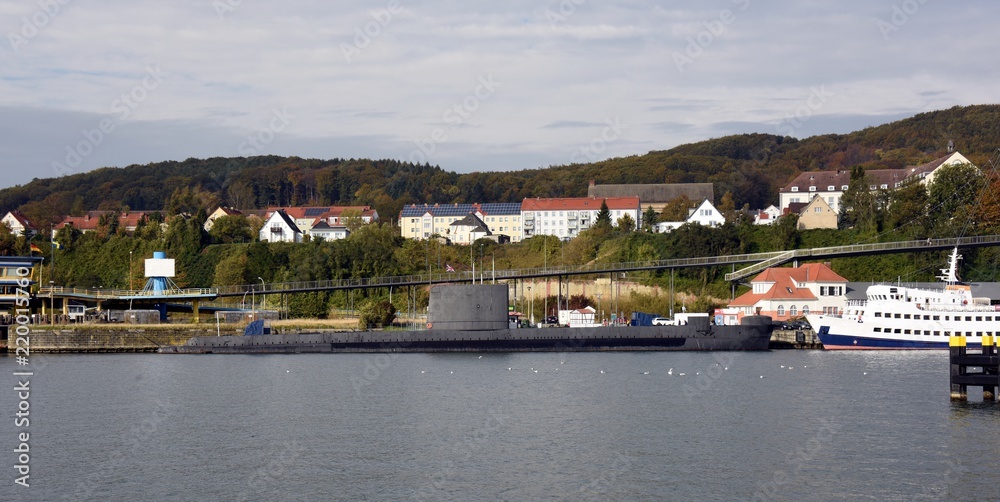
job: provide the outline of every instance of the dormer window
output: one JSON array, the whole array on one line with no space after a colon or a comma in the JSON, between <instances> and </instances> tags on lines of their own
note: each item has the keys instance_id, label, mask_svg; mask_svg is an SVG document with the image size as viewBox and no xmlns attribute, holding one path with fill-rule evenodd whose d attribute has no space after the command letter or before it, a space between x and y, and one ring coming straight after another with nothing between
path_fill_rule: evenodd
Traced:
<instances>
[{"instance_id":1,"label":"dormer window","mask_svg":"<svg viewBox=\"0 0 1000 502\"><path fill-rule=\"evenodd\" d=\"M792 188L791 186L791 192L798 192L798 188L797 186L793 186Z\"/></svg>"},{"instance_id":2,"label":"dormer window","mask_svg":"<svg viewBox=\"0 0 1000 502\"><path fill-rule=\"evenodd\" d=\"M835 191L835 186L831 185L827 187L827 191Z\"/></svg>"},{"instance_id":3,"label":"dormer window","mask_svg":"<svg viewBox=\"0 0 1000 502\"><path fill-rule=\"evenodd\" d=\"M843 185L842 187L841 185L841 190L845 191L848 190L849 186L847 185Z\"/></svg>"},{"instance_id":4,"label":"dormer window","mask_svg":"<svg viewBox=\"0 0 1000 502\"><path fill-rule=\"evenodd\" d=\"M814 192L816 191L816 187L814 186L810 186L809 189L810 192Z\"/></svg>"},{"instance_id":5,"label":"dormer window","mask_svg":"<svg viewBox=\"0 0 1000 502\"><path fill-rule=\"evenodd\" d=\"M881 189L888 189L888 184L882 184L881 187Z\"/></svg>"}]
</instances>

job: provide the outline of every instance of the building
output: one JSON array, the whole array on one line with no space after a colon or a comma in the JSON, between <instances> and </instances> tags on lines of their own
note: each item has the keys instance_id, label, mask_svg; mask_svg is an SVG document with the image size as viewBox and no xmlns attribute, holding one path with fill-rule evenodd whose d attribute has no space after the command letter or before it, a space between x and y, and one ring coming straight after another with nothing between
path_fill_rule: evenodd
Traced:
<instances>
[{"instance_id":1,"label":"building","mask_svg":"<svg viewBox=\"0 0 1000 502\"><path fill-rule=\"evenodd\" d=\"M739 309L740 316L757 314L770 316L775 320L786 320L817 312L828 314L841 314L846 305L847 280L837 274L825 263L812 263L797 267L778 267L766 269L751 281L751 290L732 301L727 307Z\"/></svg>"},{"instance_id":2,"label":"building","mask_svg":"<svg viewBox=\"0 0 1000 502\"><path fill-rule=\"evenodd\" d=\"M523 223L523 238L529 238L536 235L551 235L570 240L593 225L601 208L602 203L606 203L611 217L612 224L616 224L621 217L627 214L633 219L635 229L641 225L641 213L639 197L600 198L596 197L576 198L525 198L521 205L521 216Z\"/></svg>"},{"instance_id":3,"label":"building","mask_svg":"<svg viewBox=\"0 0 1000 502\"><path fill-rule=\"evenodd\" d=\"M480 238L484 238L493 234L483 221L473 213L469 213L464 217L450 224L449 233L451 241L456 244L470 244Z\"/></svg>"},{"instance_id":4,"label":"building","mask_svg":"<svg viewBox=\"0 0 1000 502\"><path fill-rule=\"evenodd\" d=\"M840 170L838 171L818 171L802 173L779 191L780 209L784 211L792 203L809 203L815 196L823 197L836 214L840 212L840 200L850 183L850 170ZM890 190L910 181L917 180L928 184L932 182L937 169L944 166L971 162L957 151L922 165L898 169L868 170L864 173L871 179L870 190Z\"/></svg>"},{"instance_id":5,"label":"building","mask_svg":"<svg viewBox=\"0 0 1000 502\"><path fill-rule=\"evenodd\" d=\"M713 183L646 184L606 184L598 185L591 180L588 189L588 197L607 198L638 197L642 203L642 209L652 206L657 213L661 213L667 204L684 196L691 201L706 200L714 202Z\"/></svg>"},{"instance_id":6,"label":"building","mask_svg":"<svg viewBox=\"0 0 1000 502\"><path fill-rule=\"evenodd\" d=\"M492 203L456 204L429 204L405 206L400 213L399 221L401 234L404 238L425 239L436 235L456 242L451 235L452 229L451 224L463 219L470 214L475 215L486 227L492 235L505 235L514 243L522 239L521 204L515 203Z\"/></svg>"},{"instance_id":7,"label":"building","mask_svg":"<svg viewBox=\"0 0 1000 502\"><path fill-rule=\"evenodd\" d=\"M225 216L232 216L241 215L244 213L234 208L221 206L208 216L203 226L204 230L208 233L212 228L216 219Z\"/></svg>"},{"instance_id":8,"label":"building","mask_svg":"<svg viewBox=\"0 0 1000 502\"><path fill-rule=\"evenodd\" d=\"M38 233L36 229L27 218L18 211L12 210L7 213L0 221L8 226L14 235L21 235L26 234L29 239Z\"/></svg>"},{"instance_id":9,"label":"building","mask_svg":"<svg viewBox=\"0 0 1000 502\"><path fill-rule=\"evenodd\" d=\"M832 209L823 197L817 195L800 210L797 226L798 230L821 229L834 229L838 228L838 213Z\"/></svg>"},{"instance_id":10,"label":"building","mask_svg":"<svg viewBox=\"0 0 1000 502\"><path fill-rule=\"evenodd\" d=\"M683 225L688 223L711 227L722 226L725 222L725 218L721 213L710 201L706 199L696 208L689 209L689 215L687 219L683 221L673 222L659 222L652 227L655 233L667 233Z\"/></svg>"},{"instance_id":11,"label":"building","mask_svg":"<svg viewBox=\"0 0 1000 502\"><path fill-rule=\"evenodd\" d=\"M61 228L69 226L83 233L97 230L100 226L102 216L104 216L106 221L110 218L113 218L115 213L111 211L88 211L84 216L67 216L59 223L54 226L52 232L53 238ZM142 220L148 220L150 216L155 214L160 215L163 211L142 211L138 212L126 212L118 213L117 224L119 228L123 228L129 234L133 234Z\"/></svg>"},{"instance_id":12,"label":"building","mask_svg":"<svg viewBox=\"0 0 1000 502\"><path fill-rule=\"evenodd\" d=\"M359 218L361 223L368 224L379 221L379 217L376 211L369 206L308 206L276 207L267 208L263 219L268 220L275 211L282 211L291 218L301 232L308 234L313 225L322 220L331 226L344 225L350 217Z\"/></svg>"},{"instance_id":13,"label":"building","mask_svg":"<svg viewBox=\"0 0 1000 502\"><path fill-rule=\"evenodd\" d=\"M338 225L332 226L324 220L321 220L313 225L309 232L310 238L316 238L328 241L346 239L350 233L346 226Z\"/></svg>"},{"instance_id":14,"label":"building","mask_svg":"<svg viewBox=\"0 0 1000 502\"><path fill-rule=\"evenodd\" d=\"M4 256L0 258L0 312L13 315L15 306L20 302L20 306L25 306L29 297L27 292L31 290L33 285L37 283L36 276L42 257ZM13 347L14 337L14 327L10 326L10 346ZM23 283L27 280L27 286Z\"/></svg>"},{"instance_id":15,"label":"building","mask_svg":"<svg viewBox=\"0 0 1000 502\"><path fill-rule=\"evenodd\" d=\"M782 214L780 209L773 205L771 205L767 208L756 212L758 213L754 217L754 224L761 225L771 225L775 224Z\"/></svg>"},{"instance_id":16,"label":"building","mask_svg":"<svg viewBox=\"0 0 1000 502\"><path fill-rule=\"evenodd\" d=\"M303 233L292 218L282 210L278 209L270 213L259 233L259 240L263 242L302 242L303 238Z\"/></svg>"}]
</instances>

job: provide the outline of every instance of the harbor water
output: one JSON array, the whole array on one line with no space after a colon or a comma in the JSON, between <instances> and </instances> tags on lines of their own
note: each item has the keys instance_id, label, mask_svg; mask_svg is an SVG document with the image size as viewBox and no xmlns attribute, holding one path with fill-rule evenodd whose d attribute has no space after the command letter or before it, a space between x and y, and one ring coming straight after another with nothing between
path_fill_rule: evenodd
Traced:
<instances>
[{"instance_id":1,"label":"harbor water","mask_svg":"<svg viewBox=\"0 0 1000 502\"><path fill-rule=\"evenodd\" d=\"M18 367L11 356L0 357L6 380L0 401L6 410L2 428L5 473L0 500L938 500L997 500L1000 465L1000 405L949 402L947 351L863 352L776 351L759 353L620 352L610 353L203 355L112 354L32 355L29 427L16 427ZM30 488L14 484L18 432L30 432Z\"/></svg>"}]
</instances>

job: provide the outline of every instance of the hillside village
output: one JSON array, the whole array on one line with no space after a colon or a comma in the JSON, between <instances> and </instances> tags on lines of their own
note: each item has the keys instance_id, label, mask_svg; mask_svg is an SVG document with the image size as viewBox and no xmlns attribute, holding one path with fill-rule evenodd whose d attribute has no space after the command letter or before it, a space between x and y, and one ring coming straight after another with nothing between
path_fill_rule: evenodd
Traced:
<instances>
[{"instance_id":1,"label":"hillside village","mask_svg":"<svg viewBox=\"0 0 1000 502\"><path fill-rule=\"evenodd\" d=\"M770 245L769 235L789 237L792 232L828 231L856 237L870 207L885 213L891 203L896 211L908 206L897 195L921 186L917 200L927 208L938 180L964 179L970 172L983 179L983 173L959 152L951 152L930 162L900 169L817 171L805 171L780 188L777 203L764 208L736 208L729 194L716 202L712 183L606 184L589 181L586 197L531 197L524 200L409 204L388 218L369 205L339 206L273 206L262 209L241 209L220 205L210 212L130 211L90 210L79 216L65 216L48 228L39 228L17 210L8 211L1 219L12 235L32 244L32 251L46 254L40 244L50 240L53 251L79 247L81 243L98 247L108 238L171 242L186 231L192 246L184 261L198 269L212 245L223 246L214 252L229 256L212 258L210 284L203 279L189 282L198 286L247 283L255 276L246 254L231 254L226 247L254 242L293 245L352 242L352 234L365 234L368 227L377 228L389 255L420 250L423 242L434 241L437 257L435 269L464 267L461 253L446 249L490 241L492 255L531 252L503 246L519 246L541 238L556 240L563 263L568 249L572 260L623 260L610 255L600 258L600 249L629 235L669 236L683 248L665 249L646 257L655 259L687 252L695 256L750 251L742 238L725 245L682 244L689 239L716 241L744 226L775 229L759 238ZM810 312L841 312L846 302L849 281L826 264L816 263L800 267L768 269L750 281L749 290L722 304L710 299L707 304L725 308L718 313L737 318L759 312L780 320L797 318ZM294 249L284 250L284 276L268 270L270 280L301 276ZM373 263L366 275L401 273L407 270L405 263L388 267ZM804 243L793 241L773 243L778 250ZM719 279L702 275L700 290ZM575 241L581 240L591 249L581 256ZM72 277L52 271L58 278L74 284ZM317 278L336 270L314 272L308 277ZM709 297L723 297L721 290L712 288ZM80 240L83 235L99 235L97 241ZM323 305L338 303L334 297L323 298ZM621 251L631 253L635 244L625 244ZM73 252L60 259L73 263ZM524 261L509 258L507 267ZM441 263L442 248L450 258ZM360 254L376 254L371 246Z\"/></svg>"}]
</instances>

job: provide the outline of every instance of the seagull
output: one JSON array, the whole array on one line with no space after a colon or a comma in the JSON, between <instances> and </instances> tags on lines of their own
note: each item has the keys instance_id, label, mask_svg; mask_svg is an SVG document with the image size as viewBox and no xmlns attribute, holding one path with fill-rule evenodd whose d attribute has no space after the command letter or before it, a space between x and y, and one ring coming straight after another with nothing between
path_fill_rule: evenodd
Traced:
<instances>
[{"instance_id":1,"label":"seagull","mask_svg":"<svg viewBox=\"0 0 1000 502\"><path fill-rule=\"evenodd\" d=\"M785 366L783 365L779 366L782 368L785 368Z\"/></svg>"},{"instance_id":2,"label":"seagull","mask_svg":"<svg viewBox=\"0 0 1000 502\"><path fill-rule=\"evenodd\" d=\"M685 376L686 374L682 372L678 374L680 375L678 376Z\"/></svg>"},{"instance_id":3,"label":"seagull","mask_svg":"<svg viewBox=\"0 0 1000 502\"><path fill-rule=\"evenodd\" d=\"M601 370L600 373L603 374L606 372L603 370Z\"/></svg>"},{"instance_id":4,"label":"seagull","mask_svg":"<svg viewBox=\"0 0 1000 502\"><path fill-rule=\"evenodd\" d=\"M647 375L650 373L647 371L642 373L644 374L642 375Z\"/></svg>"},{"instance_id":5,"label":"seagull","mask_svg":"<svg viewBox=\"0 0 1000 502\"><path fill-rule=\"evenodd\" d=\"M863 375L867 375L867 372L864 372Z\"/></svg>"},{"instance_id":6,"label":"seagull","mask_svg":"<svg viewBox=\"0 0 1000 502\"><path fill-rule=\"evenodd\" d=\"M510 366L508 369L509 371L513 369L511 367Z\"/></svg>"},{"instance_id":7,"label":"seagull","mask_svg":"<svg viewBox=\"0 0 1000 502\"><path fill-rule=\"evenodd\" d=\"M728 368L729 367L724 367L724 371L725 369L727 372Z\"/></svg>"},{"instance_id":8,"label":"seagull","mask_svg":"<svg viewBox=\"0 0 1000 502\"><path fill-rule=\"evenodd\" d=\"M425 370L421 370L421 374L424 374L425 372Z\"/></svg>"},{"instance_id":9,"label":"seagull","mask_svg":"<svg viewBox=\"0 0 1000 502\"><path fill-rule=\"evenodd\" d=\"M673 373L673 368L670 368L667 373L668 375L672 375Z\"/></svg>"},{"instance_id":10,"label":"seagull","mask_svg":"<svg viewBox=\"0 0 1000 502\"><path fill-rule=\"evenodd\" d=\"M453 374L453 371L450 371L450 374Z\"/></svg>"},{"instance_id":11,"label":"seagull","mask_svg":"<svg viewBox=\"0 0 1000 502\"><path fill-rule=\"evenodd\" d=\"M477 358L482 359L482 355L481 355Z\"/></svg>"},{"instance_id":12,"label":"seagull","mask_svg":"<svg viewBox=\"0 0 1000 502\"><path fill-rule=\"evenodd\" d=\"M760 379L764 378L762 374L760 377Z\"/></svg>"}]
</instances>

